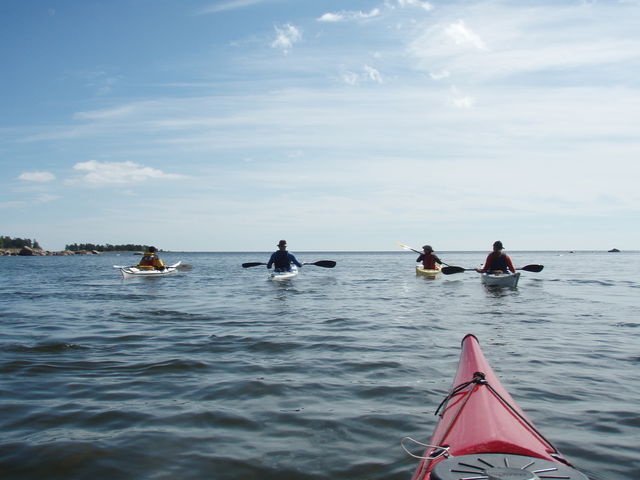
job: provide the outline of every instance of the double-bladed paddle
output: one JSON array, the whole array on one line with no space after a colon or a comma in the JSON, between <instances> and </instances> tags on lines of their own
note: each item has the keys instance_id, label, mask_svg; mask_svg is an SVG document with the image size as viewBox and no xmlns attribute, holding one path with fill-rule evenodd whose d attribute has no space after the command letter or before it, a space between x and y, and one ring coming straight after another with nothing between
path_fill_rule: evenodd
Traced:
<instances>
[{"instance_id":1,"label":"double-bladed paddle","mask_svg":"<svg viewBox=\"0 0 640 480\"><path fill-rule=\"evenodd\" d=\"M335 261L325 260L313 262L302 262L303 265L313 265L325 268L333 268L337 265ZM262 265L267 265L267 263L261 262L250 262L244 263L242 265L243 268L248 268L257 266Z\"/></svg>"},{"instance_id":2,"label":"double-bladed paddle","mask_svg":"<svg viewBox=\"0 0 640 480\"><path fill-rule=\"evenodd\" d=\"M461 273L465 271L476 270L475 268L466 268L455 266L446 266L441 269L442 274L448 275L457 273ZM527 265L521 268L517 268L516 270L522 270L532 272L539 272L543 270L544 266L536 264L530 264L532 265Z\"/></svg>"},{"instance_id":3,"label":"double-bladed paddle","mask_svg":"<svg viewBox=\"0 0 640 480\"><path fill-rule=\"evenodd\" d=\"M424 252L421 252L409 246L403 244L399 242L396 242L396 244L402 248L402 249L415 252L416 253L421 254Z\"/></svg>"},{"instance_id":4,"label":"double-bladed paddle","mask_svg":"<svg viewBox=\"0 0 640 480\"><path fill-rule=\"evenodd\" d=\"M421 255L422 255L425 253L403 244L399 242L396 242L396 244L405 250L412 251ZM449 265L443 262L442 263L443 265L447 265L447 266Z\"/></svg>"}]
</instances>

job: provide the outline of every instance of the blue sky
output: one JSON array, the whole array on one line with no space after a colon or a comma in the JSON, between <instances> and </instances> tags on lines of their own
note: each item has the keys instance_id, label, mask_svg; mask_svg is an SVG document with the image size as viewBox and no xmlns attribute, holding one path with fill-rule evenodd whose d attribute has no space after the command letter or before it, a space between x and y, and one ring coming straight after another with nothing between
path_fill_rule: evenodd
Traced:
<instances>
[{"instance_id":1,"label":"blue sky","mask_svg":"<svg viewBox=\"0 0 640 480\"><path fill-rule=\"evenodd\" d=\"M72 242L153 244L167 250L216 251L269 251L284 237L292 250L394 250L396 241L443 250L487 250L499 238L508 250L638 249L640 242L640 29L640 1L441 1L405 0L338 1L304 0L57 0L37 1L5 0L0 7L0 235L37 239L45 249L57 250Z\"/></svg>"}]
</instances>

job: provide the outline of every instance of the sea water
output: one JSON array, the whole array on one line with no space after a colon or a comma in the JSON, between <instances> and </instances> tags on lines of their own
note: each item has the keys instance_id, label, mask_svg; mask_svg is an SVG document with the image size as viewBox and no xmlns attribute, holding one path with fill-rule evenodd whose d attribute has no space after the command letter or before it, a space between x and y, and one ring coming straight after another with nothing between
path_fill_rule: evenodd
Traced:
<instances>
[{"instance_id":1,"label":"sea water","mask_svg":"<svg viewBox=\"0 0 640 480\"><path fill-rule=\"evenodd\" d=\"M464 334L474 332L500 380L541 431L583 472L594 480L627 480L640 475L640 252L510 252L515 265L545 264L542 273L523 272L517 290L483 287L475 271L431 279L414 276L415 255L404 251L380 253L295 252L301 261L336 260L334 270L307 265L292 282L270 282L265 267L241 268L242 262L267 261L268 253L164 253L165 264L180 260L192 267L163 278L123 278L113 264L134 264L138 259L131 254L60 257L0 257L0 477L4 479L346 479L409 479L418 463L399 447L404 435L427 442L438 418L433 413L451 386ZM437 252L444 262L469 268L481 265L486 252Z\"/></svg>"}]
</instances>

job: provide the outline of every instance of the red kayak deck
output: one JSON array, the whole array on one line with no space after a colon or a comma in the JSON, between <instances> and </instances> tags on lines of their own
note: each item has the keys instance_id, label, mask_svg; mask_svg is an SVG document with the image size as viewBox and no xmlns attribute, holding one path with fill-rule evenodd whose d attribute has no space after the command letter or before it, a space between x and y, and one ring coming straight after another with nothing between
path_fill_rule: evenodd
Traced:
<instances>
[{"instance_id":1,"label":"red kayak deck","mask_svg":"<svg viewBox=\"0 0 640 480\"><path fill-rule=\"evenodd\" d=\"M502 470L511 469L509 463L517 463L517 469L522 469L526 462L519 463L521 458L528 457L528 461L539 459L562 467L570 465L549 441L545 439L501 384L485 357L475 336L467 334L462 341L462 350L459 365L450 394L440 408L440 418L425 454L412 480L432 480L436 478L431 473L437 464L449 457L457 457L484 454L504 454L499 466ZM534 476L529 478L588 478L572 468L568 468L575 476ZM503 478L499 476L490 477L483 475L474 477L468 475L478 471L471 469L466 475L447 477L445 478ZM479 458L480 462L488 463Z\"/></svg>"}]
</instances>

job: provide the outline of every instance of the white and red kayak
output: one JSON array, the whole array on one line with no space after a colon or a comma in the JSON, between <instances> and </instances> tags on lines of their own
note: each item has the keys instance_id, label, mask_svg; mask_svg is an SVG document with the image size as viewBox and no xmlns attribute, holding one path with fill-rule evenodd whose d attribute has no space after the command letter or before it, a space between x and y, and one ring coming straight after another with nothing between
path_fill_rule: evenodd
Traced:
<instances>
[{"instance_id":1,"label":"white and red kayak","mask_svg":"<svg viewBox=\"0 0 640 480\"><path fill-rule=\"evenodd\" d=\"M450 392L438 409L440 418L433 435L425 451L421 461L412 480L588 480L586 476L572 467L562 455L537 429L501 384L481 351L477 338L473 335L466 335L462 341L462 351L456 376Z\"/></svg>"}]
</instances>

